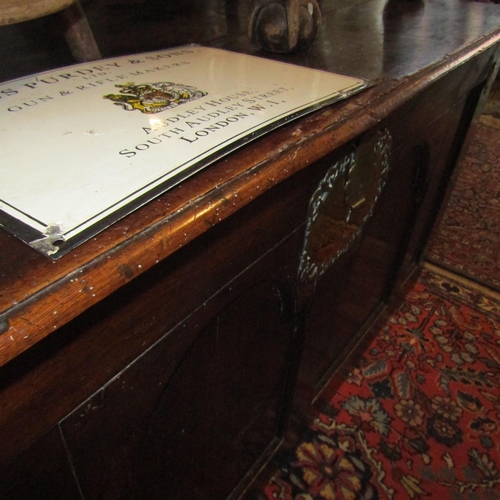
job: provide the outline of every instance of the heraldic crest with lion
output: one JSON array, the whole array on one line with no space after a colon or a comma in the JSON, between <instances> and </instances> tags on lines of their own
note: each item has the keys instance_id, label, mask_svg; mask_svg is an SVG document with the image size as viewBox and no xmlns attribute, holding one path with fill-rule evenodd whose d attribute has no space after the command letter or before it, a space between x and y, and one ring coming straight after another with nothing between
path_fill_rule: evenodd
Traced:
<instances>
[{"instance_id":1,"label":"heraldic crest with lion","mask_svg":"<svg viewBox=\"0 0 500 500\"><path fill-rule=\"evenodd\" d=\"M200 98L205 96L209 93L200 90L195 87L186 85L169 82L135 84L131 81L123 85L114 85L120 89L121 94L109 94L102 96L106 99L113 101L116 105L121 106L128 111L138 110L147 114L154 114Z\"/></svg>"}]
</instances>

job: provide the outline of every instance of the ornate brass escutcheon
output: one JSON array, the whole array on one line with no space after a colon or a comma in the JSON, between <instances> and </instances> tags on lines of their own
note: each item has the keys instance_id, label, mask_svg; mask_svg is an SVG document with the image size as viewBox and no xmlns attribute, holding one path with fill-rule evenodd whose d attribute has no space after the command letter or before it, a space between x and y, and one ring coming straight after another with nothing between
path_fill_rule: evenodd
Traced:
<instances>
[{"instance_id":1,"label":"ornate brass escutcheon","mask_svg":"<svg viewBox=\"0 0 500 500\"><path fill-rule=\"evenodd\" d=\"M362 231L363 227L372 215L377 200L384 186L389 164L391 137L387 130L375 132L363 139L359 145L330 168L313 195L310 202L303 250L299 267L299 278L304 281L318 278L343 254L352 246Z\"/></svg>"}]
</instances>

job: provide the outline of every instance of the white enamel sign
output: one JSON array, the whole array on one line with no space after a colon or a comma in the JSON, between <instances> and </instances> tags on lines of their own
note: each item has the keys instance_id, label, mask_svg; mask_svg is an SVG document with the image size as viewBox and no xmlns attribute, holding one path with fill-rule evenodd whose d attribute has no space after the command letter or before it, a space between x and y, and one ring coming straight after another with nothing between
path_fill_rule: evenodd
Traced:
<instances>
[{"instance_id":1,"label":"white enamel sign","mask_svg":"<svg viewBox=\"0 0 500 500\"><path fill-rule=\"evenodd\" d=\"M367 84L362 80L211 48L189 46L176 49L104 60L72 66L0 84L0 225L46 255L57 258L133 210L230 151L285 122L356 92Z\"/></svg>"}]
</instances>

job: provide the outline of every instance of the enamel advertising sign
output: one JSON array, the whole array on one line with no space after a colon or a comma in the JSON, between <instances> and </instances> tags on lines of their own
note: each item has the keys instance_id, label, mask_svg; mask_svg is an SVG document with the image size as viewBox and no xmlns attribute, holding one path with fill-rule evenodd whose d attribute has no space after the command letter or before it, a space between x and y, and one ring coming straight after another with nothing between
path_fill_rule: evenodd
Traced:
<instances>
[{"instance_id":1,"label":"enamel advertising sign","mask_svg":"<svg viewBox=\"0 0 500 500\"><path fill-rule=\"evenodd\" d=\"M102 60L68 67L0 84L0 225L41 253L56 259L129 213L224 155L284 123L357 92L367 85L363 80L212 48L187 46L158 52Z\"/></svg>"}]
</instances>

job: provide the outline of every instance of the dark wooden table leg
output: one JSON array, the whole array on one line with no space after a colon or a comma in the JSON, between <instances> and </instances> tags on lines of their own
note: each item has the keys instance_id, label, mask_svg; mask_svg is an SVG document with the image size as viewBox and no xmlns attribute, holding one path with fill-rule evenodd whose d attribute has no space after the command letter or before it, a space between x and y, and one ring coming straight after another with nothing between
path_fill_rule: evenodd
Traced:
<instances>
[{"instance_id":1,"label":"dark wooden table leg","mask_svg":"<svg viewBox=\"0 0 500 500\"><path fill-rule=\"evenodd\" d=\"M100 52L89 24L86 16L78 0L60 13L65 26L65 37L72 53L77 62L82 62L96 60L101 58Z\"/></svg>"}]
</instances>

